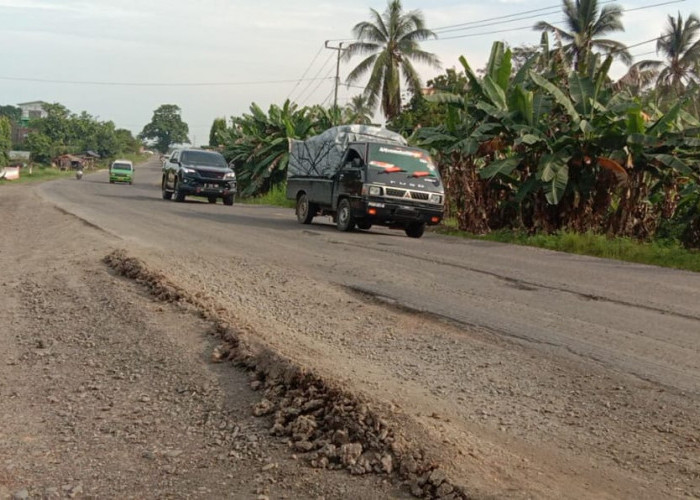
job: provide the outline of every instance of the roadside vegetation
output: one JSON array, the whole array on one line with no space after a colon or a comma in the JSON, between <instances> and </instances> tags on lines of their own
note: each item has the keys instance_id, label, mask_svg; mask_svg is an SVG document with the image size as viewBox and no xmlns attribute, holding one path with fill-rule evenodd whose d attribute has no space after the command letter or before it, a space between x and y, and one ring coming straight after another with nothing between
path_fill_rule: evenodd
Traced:
<instances>
[{"instance_id":1,"label":"roadside vegetation","mask_svg":"<svg viewBox=\"0 0 700 500\"><path fill-rule=\"evenodd\" d=\"M59 168L45 165L33 165L31 169L27 167L22 168L20 178L15 180L0 179L0 185L9 185L33 183L49 181L64 178L69 178L75 176L75 170L60 170ZM150 156L140 153L128 153L120 156L121 159L126 159L131 161L135 164L143 162L147 160ZM96 170L107 168L111 162L111 159L102 159L97 162L94 168Z\"/></svg>"},{"instance_id":2,"label":"roadside vegetation","mask_svg":"<svg viewBox=\"0 0 700 500\"><path fill-rule=\"evenodd\" d=\"M28 168L22 169L21 174L19 179L13 180L0 179L0 185L10 185L32 183L41 182L74 176L74 172L66 170L62 171L54 167L38 166L32 168L31 173Z\"/></svg>"},{"instance_id":3,"label":"roadside vegetation","mask_svg":"<svg viewBox=\"0 0 700 500\"><path fill-rule=\"evenodd\" d=\"M295 208L295 201L286 199L286 184L282 183L273 186L270 190L263 194L245 197L240 198L240 202L245 204L279 206L289 208Z\"/></svg>"},{"instance_id":4,"label":"roadside vegetation","mask_svg":"<svg viewBox=\"0 0 700 500\"><path fill-rule=\"evenodd\" d=\"M458 237L534 247L576 254L679 269L700 272L700 251L685 248L674 239L658 239L648 242L643 242L627 237L610 238L603 235L590 232L582 233L564 231L547 234L542 233L533 235L509 230L500 230L485 234L479 235L459 230L455 219L448 219L434 230L439 233Z\"/></svg>"}]
</instances>

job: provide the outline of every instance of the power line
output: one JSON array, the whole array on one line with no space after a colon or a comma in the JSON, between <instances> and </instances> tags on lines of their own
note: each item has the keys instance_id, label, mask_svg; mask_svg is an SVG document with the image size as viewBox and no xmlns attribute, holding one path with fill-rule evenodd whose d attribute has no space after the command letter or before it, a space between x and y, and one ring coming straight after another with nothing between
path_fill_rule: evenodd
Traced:
<instances>
[{"instance_id":1,"label":"power line","mask_svg":"<svg viewBox=\"0 0 700 500\"><path fill-rule=\"evenodd\" d=\"M468 27L456 27L448 29L443 29L439 31L433 30L438 36L443 33L456 32L463 31L469 29L481 28L486 27L498 25L505 23L527 20L528 19L541 18L543 17L540 13L535 15L521 17L504 21L496 21L477 25ZM547 15L553 15L558 12L553 12Z\"/></svg>"},{"instance_id":2,"label":"power line","mask_svg":"<svg viewBox=\"0 0 700 500\"><path fill-rule=\"evenodd\" d=\"M324 48L323 44L317 52L313 58L310 64L309 64L299 80L296 83L292 89L287 96L286 100L290 99L291 96L296 89L306 76L308 72L311 68Z\"/></svg>"},{"instance_id":3,"label":"power line","mask_svg":"<svg viewBox=\"0 0 700 500\"><path fill-rule=\"evenodd\" d=\"M642 10L649 8L668 5L673 4L685 2L687 0L672 0L668 1L651 5L633 8L625 9L623 9L623 12L628 12Z\"/></svg>"},{"instance_id":4,"label":"power line","mask_svg":"<svg viewBox=\"0 0 700 500\"><path fill-rule=\"evenodd\" d=\"M436 32L453 31L457 29L470 26L473 27L480 27L489 26L493 24L484 24L493 21L501 22L510 18L517 18L504 22L509 22L532 18L541 16L543 14L538 14L533 16L521 17L530 14L553 10L553 12L548 12L543 15L552 15L561 12L561 5L559 4L547 7L523 11L507 15L488 18L451 25L444 26L432 29L431 31ZM601 3L609 3L613 0L609 0Z\"/></svg>"},{"instance_id":5,"label":"power line","mask_svg":"<svg viewBox=\"0 0 700 500\"><path fill-rule=\"evenodd\" d=\"M521 26L500 30L494 30L485 32L471 33L446 37L425 40L425 42L431 42L456 39L471 37L490 35L519 30L525 30L532 29L532 26ZM644 10L661 6L685 2L687 0L669 0L667 1L648 5L627 9L621 9L622 13L627 12ZM480 25L468 26L463 28L449 31L463 31L488 26L487 24ZM549 23L555 25L563 24L563 22L557 23ZM491 18L486 20L489 21L500 18ZM613 0L609 0L603 3L611 3ZM528 18L522 18L514 20L523 20ZM516 14L504 17L512 17ZM488 25L499 24L497 23L492 23ZM525 11L525 13L529 13L529 11Z\"/></svg>"},{"instance_id":6,"label":"power line","mask_svg":"<svg viewBox=\"0 0 700 500\"><path fill-rule=\"evenodd\" d=\"M273 84L292 83L298 81L294 79L280 80L254 81L228 82L209 82L175 83L171 82L163 83L125 82L67 80L44 79L34 78L20 77L0 76L0 80L13 81L19 81L39 83L65 84L72 85L118 86L135 87L193 87L216 86L239 86L252 85ZM318 80L318 78L308 78L303 81L313 81Z\"/></svg>"},{"instance_id":7,"label":"power line","mask_svg":"<svg viewBox=\"0 0 700 500\"><path fill-rule=\"evenodd\" d=\"M334 53L330 53L328 57L323 64L318 70L314 77L318 79L319 75L324 71L333 58ZM309 89L311 88L312 84L310 81L305 87L299 94L296 100L298 101L302 101L302 95L307 97L304 99L308 99L315 89L311 91L310 95L307 95ZM330 78L331 73L332 75L332 69L326 76ZM316 87L320 86L320 82Z\"/></svg>"},{"instance_id":8,"label":"power line","mask_svg":"<svg viewBox=\"0 0 700 500\"><path fill-rule=\"evenodd\" d=\"M531 30L534 28L530 25L528 26L514 27L506 29L500 30L494 30L486 32L470 33L461 35L457 35L448 37L441 37L443 38L425 40L425 42L437 42L441 41L457 39L490 35L510 32L514 31L527 30ZM550 23L553 24L563 24L561 23Z\"/></svg>"},{"instance_id":9,"label":"power line","mask_svg":"<svg viewBox=\"0 0 700 500\"><path fill-rule=\"evenodd\" d=\"M319 88L322 83L322 81L318 81L320 82L316 85L302 102L302 105L306 105L306 103L311 97ZM333 68L331 68L331 70L327 73L327 77L333 74Z\"/></svg>"}]
</instances>

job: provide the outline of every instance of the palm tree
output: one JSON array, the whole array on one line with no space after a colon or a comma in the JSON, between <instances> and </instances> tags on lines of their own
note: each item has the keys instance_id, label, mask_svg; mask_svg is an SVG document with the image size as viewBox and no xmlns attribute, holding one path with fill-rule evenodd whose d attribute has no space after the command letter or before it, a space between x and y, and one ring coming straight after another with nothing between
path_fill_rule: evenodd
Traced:
<instances>
[{"instance_id":1,"label":"palm tree","mask_svg":"<svg viewBox=\"0 0 700 500\"><path fill-rule=\"evenodd\" d=\"M344 123L371 124L372 122L372 117L373 113L371 108L367 105L367 99L365 95L361 94L352 97L352 98L345 107L343 111Z\"/></svg>"},{"instance_id":2,"label":"palm tree","mask_svg":"<svg viewBox=\"0 0 700 500\"><path fill-rule=\"evenodd\" d=\"M386 11L381 15L374 9L370 9L372 20L359 23L353 27L353 34L360 41L350 44L343 52L343 56L346 61L356 55L369 55L347 76L348 83L356 82L364 73L371 72L365 91L368 106L373 110L381 98L381 108L386 118L390 119L399 114L401 110L401 76L413 94L420 94L422 85L420 78L412 63L413 61L439 67L439 59L433 54L420 49L419 42L431 38L438 38L431 30L426 29L422 13L417 10L404 12L400 0L389 0Z\"/></svg>"},{"instance_id":3,"label":"palm tree","mask_svg":"<svg viewBox=\"0 0 700 500\"><path fill-rule=\"evenodd\" d=\"M622 13L621 7L614 5L607 5L600 10L598 0L563 0L564 21L568 28L568 32L544 21L539 22L535 25L534 30L554 32L565 44L563 49L571 58L574 68L581 73L586 73L595 48L608 54L612 54L628 65L632 63L632 58L624 44L615 40L600 38L610 33L617 31L625 31L621 21Z\"/></svg>"},{"instance_id":4,"label":"palm tree","mask_svg":"<svg viewBox=\"0 0 700 500\"><path fill-rule=\"evenodd\" d=\"M676 97L681 96L689 83L694 82L700 82L700 19L692 13L685 21L679 11L677 18L669 15L666 29L657 41L656 52L664 57L665 61L653 60L639 61L630 68L630 72L633 76L640 75L639 83L649 83L655 80L658 88L667 90L672 89Z\"/></svg>"}]
</instances>

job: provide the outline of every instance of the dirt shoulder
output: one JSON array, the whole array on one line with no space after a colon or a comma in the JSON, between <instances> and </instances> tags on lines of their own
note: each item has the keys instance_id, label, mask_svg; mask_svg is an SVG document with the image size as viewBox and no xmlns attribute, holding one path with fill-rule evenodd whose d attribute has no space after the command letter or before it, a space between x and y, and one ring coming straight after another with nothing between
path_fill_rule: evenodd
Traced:
<instances>
[{"instance_id":1,"label":"dirt shoulder","mask_svg":"<svg viewBox=\"0 0 700 500\"><path fill-rule=\"evenodd\" d=\"M0 397L10 403L0 408L0 454L0 496L27 490L28 495L86 495L103 497L206 496L293 498L370 498L414 495L450 498L641 498L700 497L700 407L697 398L575 357L563 357L542 346L508 340L487 331L468 329L386 304L381 299L310 278L304 273L211 245L198 254L128 244L44 203L32 190L3 190L0 207L8 216L0 246L0 265L9 271L0 279L0 341L8 346L0 363ZM175 258L189 263L176 269L169 265Z\"/></svg>"},{"instance_id":2,"label":"dirt shoulder","mask_svg":"<svg viewBox=\"0 0 700 500\"><path fill-rule=\"evenodd\" d=\"M168 304L154 299L142 286L112 273L102 261L120 242L43 202L29 186L3 187L0 198L3 220L0 255L0 402L0 498L185 498L348 498L405 497L403 491L384 476L357 476L313 469L282 440L269 434L269 423L251 412L261 396L251 389L251 371L212 361L211 354L220 341L213 335L212 324L187 304Z\"/></svg>"}]
</instances>

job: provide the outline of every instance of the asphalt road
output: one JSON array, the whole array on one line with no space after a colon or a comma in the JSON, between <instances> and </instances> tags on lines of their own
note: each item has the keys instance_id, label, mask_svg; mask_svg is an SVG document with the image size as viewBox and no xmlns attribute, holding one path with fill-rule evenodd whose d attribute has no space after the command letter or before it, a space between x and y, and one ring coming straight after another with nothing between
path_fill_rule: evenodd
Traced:
<instances>
[{"instance_id":1,"label":"asphalt road","mask_svg":"<svg viewBox=\"0 0 700 500\"><path fill-rule=\"evenodd\" d=\"M295 269L315 278L340 284L390 302L443 317L457 323L527 343L552 355L579 357L695 397L700 396L700 274L487 242L465 240L428 233L420 240L408 238L401 232L375 228L367 232L340 233L327 217L319 217L309 226L298 225L292 209L239 204L229 207L194 198L182 204L160 199L160 162L154 160L137 168L134 186L108 184L106 171L88 175L80 181L70 179L44 184L41 192L57 205L129 243L165 249L191 250L193 257L202 252L212 255L245 255Z\"/></svg>"}]
</instances>

